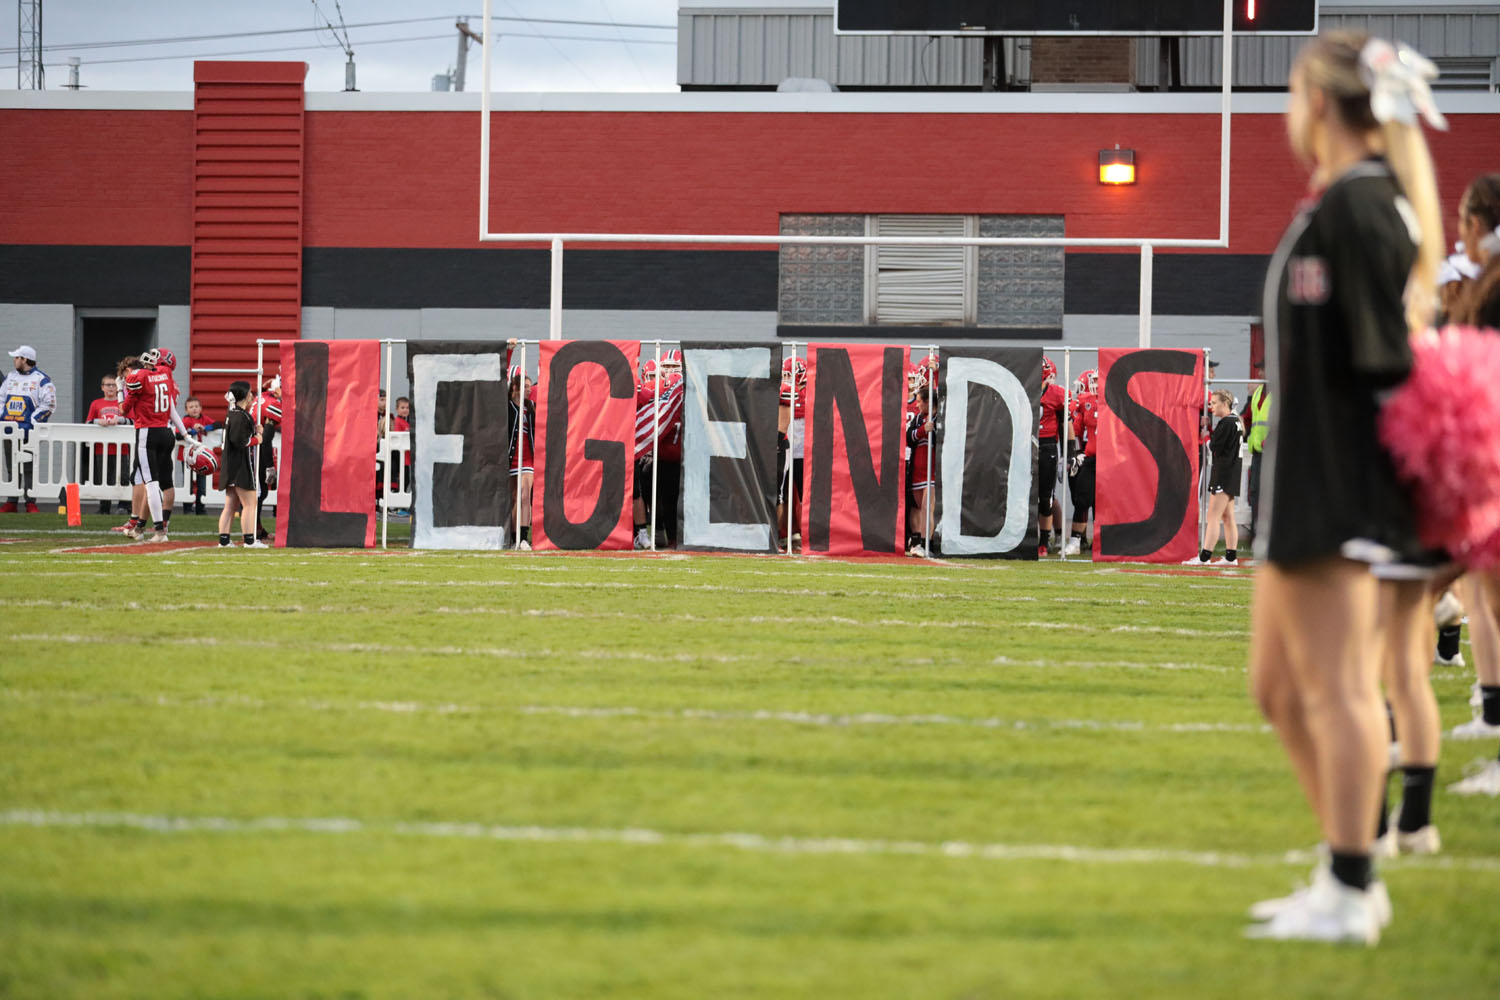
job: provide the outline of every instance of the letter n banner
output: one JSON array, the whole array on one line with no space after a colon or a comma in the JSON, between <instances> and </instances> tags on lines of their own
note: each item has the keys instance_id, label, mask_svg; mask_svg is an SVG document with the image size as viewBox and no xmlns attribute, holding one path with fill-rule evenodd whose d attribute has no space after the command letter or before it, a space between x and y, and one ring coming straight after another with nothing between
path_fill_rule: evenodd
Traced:
<instances>
[{"instance_id":1,"label":"letter n banner","mask_svg":"<svg viewBox=\"0 0 1500 1000\"><path fill-rule=\"evenodd\" d=\"M1199 469L1199 423L1204 391L1204 356L1201 350L1129 349L1100 349L1099 366L1103 399L1099 420L1096 517L1098 526L1094 560L1179 563L1197 552L1199 512L1196 500Z\"/></svg>"},{"instance_id":2,"label":"letter n banner","mask_svg":"<svg viewBox=\"0 0 1500 1000\"><path fill-rule=\"evenodd\" d=\"M380 360L378 340L352 341L300 341L283 345L281 370L286 409L292 417L283 429L275 542L278 547L368 547L374 545L376 522L374 459L376 450Z\"/></svg>"},{"instance_id":3,"label":"letter n banner","mask_svg":"<svg viewBox=\"0 0 1500 1000\"><path fill-rule=\"evenodd\" d=\"M1042 351L1038 348L965 348L941 351L942 411L939 524L943 554L1037 559L1037 531L1035 494L1037 417L1040 407Z\"/></svg>"},{"instance_id":4,"label":"letter n banner","mask_svg":"<svg viewBox=\"0 0 1500 1000\"><path fill-rule=\"evenodd\" d=\"M904 447L905 349L897 346L814 344L808 346L808 376L811 387L808 439L804 443L806 481L802 528L805 551L833 555L871 554L888 555L904 553Z\"/></svg>"},{"instance_id":5,"label":"letter n banner","mask_svg":"<svg viewBox=\"0 0 1500 1000\"><path fill-rule=\"evenodd\" d=\"M545 341L540 344L539 395L537 410L536 460L542 487L534 496L533 541L537 549L630 549L632 545L632 488L634 479L635 375L641 349L638 341Z\"/></svg>"},{"instance_id":6,"label":"letter n banner","mask_svg":"<svg viewBox=\"0 0 1500 1000\"><path fill-rule=\"evenodd\" d=\"M508 368L509 350L504 342L459 342L409 341L406 349L414 413L412 436L413 494L412 547L417 548L496 550L503 546L505 528L513 509L508 466L509 439Z\"/></svg>"}]
</instances>

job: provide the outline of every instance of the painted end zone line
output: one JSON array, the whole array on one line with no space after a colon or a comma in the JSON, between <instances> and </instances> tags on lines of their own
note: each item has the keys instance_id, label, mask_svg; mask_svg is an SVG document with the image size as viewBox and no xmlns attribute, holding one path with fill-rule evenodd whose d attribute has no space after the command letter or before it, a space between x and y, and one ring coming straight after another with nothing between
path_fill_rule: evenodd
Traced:
<instances>
[{"instance_id":1,"label":"painted end zone line","mask_svg":"<svg viewBox=\"0 0 1500 1000\"><path fill-rule=\"evenodd\" d=\"M1311 864L1316 854L1303 850L1257 855L1165 849L1115 849L1068 845L1018 845L994 843L901 841L877 839L779 837L750 833L672 833L638 828L596 829L569 827L509 826L459 822L405 822L371 823L345 817L267 817L247 819L220 817L183 817L103 812L68 813L40 810L13 809L0 813L0 827L129 829L158 834L229 833L389 834L406 837L540 843L595 843L648 846L727 848L758 853L797 855L881 855L1007 861L1056 861L1085 864L1175 864L1217 868L1243 868ZM1500 858L1427 856L1386 863L1383 867L1443 869L1500 872Z\"/></svg>"}]
</instances>

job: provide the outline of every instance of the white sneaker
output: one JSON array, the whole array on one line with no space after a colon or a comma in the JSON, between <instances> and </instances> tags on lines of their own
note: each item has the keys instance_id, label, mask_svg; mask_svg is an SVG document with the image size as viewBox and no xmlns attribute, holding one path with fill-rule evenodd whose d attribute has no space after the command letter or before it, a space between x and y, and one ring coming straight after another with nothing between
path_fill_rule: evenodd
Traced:
<instances>
[{"instance_id":1,"label":"white sneaker","mask_svg":"<svg viewBox=\"0 0 1500 1000\"><path fill-rule=\"evenodd\" d=\"M532 547L528 540L524 539L521 539L516 547L518 551L531 551Z\"/></svg>"},{"instance_id":2,"label":"white sneaker","mask_svg":"<svg viewBox=\"0 0 1500 1000\"><path fill-rule=\"evenodd\" d=\"M1182 562L1181 565L1188 566L1206 566L1211 565L1211 561L1204 561L1195 555L1189 559Z\"/></svg>"},{"instance_id":3,"label":"white sneaker","mask_svg":"<svg viewBox=\"0 0 1500 1000\"><path fill-rule=\"evenodd\" d=\"M1439 853L1441 849L1441 839L1437 828L1430 823L1414 832L1403 832L1393 825L1391 830L1395 835L1395 843L1400 853L1414 855L1429 855Z\"/></svg>"},{"instance_id":4,"label":"white sneaker","mask_svg":"<svg viewBox=\"0 0 1500 1000\"><path fill-rule=\"evenodd\" d=\"M1383 883L1375 882L1366 890L1359 890L1339 883L1330 875L1315 880L1314 884L1292 902L1284 906L1266 922L1253 925L1244 931L1247 938L1273 940L1304 940L1372 946L1378 942L1382 926L1389 921L1389 898Z\"/></svg>"},{"instance_id":5,"label":"white sneaker","mask_svg":"<svg viewBox=\"0 0 1500 1000\"><path fill-rule=\"evenodd\" d=\"M1065 546L1062 553L1064 557L1071 556L1077 556L1081 554L1081 544L1078 538L1074 537L1070 537Z\"/></svg>"},{"instance_id":6,"label":"white sneaker","mask_svg":"<svg viewBox=\"0 0 1500 1000\"><path fill-rule=\"evenodd\" d=\"M918 541L909 547L906 554L911 557L922 558L926 557L926 552L922 542Z\"/></svg>"},{"instance_id":7,"label":"white sneaker","mask_svg":"<svg viewBox=\"0 0 1500 1000\"><path fill-rule=\"evenodd\" d=\"M1461 651L1450 658L1445 657L1438 653L1434 655L1434 663L1440 666L1444 666L1462 668L1466 667L1466 662Z\"/></svg>"},{"instance_id":8,"label":"white sneaker","mask_svg":"<svg viewBox=\"0 0 1500 1000\"><path fill-rule=\"evenodd\" d=\"M256 539L249 543L245 543L242 547L246 549L268 549L273 547L258 539Z\"/></svg>"},{"instance_id":9,"label":"white sneaker","mask_svg":"<svg viewBox=\"0 0 1500 1000\"><path fill-rule=\"evenodd\" d=\"M167 533L163 531L154 531L147 535L143 533L135 535L136 541L143 543L156 543L167 542L169 539Z\"/></svg>"},{"instance_id":10,"label":"white sneaker","mask_svg":"<svg viewBox=\"0 0 1500 1000\"><path fill-rule=\"evenodd\" d=\"M634 546L635 550L647 550L651 548L651 542L648 530L644 528L637 531L634 540Z\"/></svg>"},{"instance_id":11,"label":"white sneaker","mask_svg":"<svg viewBox=\"0 0 1500 1000\"><path fill-rule=\"evenodd\" d=\"M1387 828L1386 834L1376 838L1372 847L1372 858L1378 861L1388 860L1396 858L1400 854L1396 828L1392 825Z\"/></svg>"},{"instance_id":12,"label":"white sneaker","mask_svg":"<svg viewBox=\"0 0 1500 1000\"><path fill-rule=\"evenodd\" d=\"M1449 792L1460 795L1477 795L1500 796L1500 760L1491 759L1475 771L1473 765L1466 769L1467 778L1449 786Z\"/></svg>"},{"instance_id":13,"label":"white sneaker","mask_svg":"<svg viewBox=\"0 0 1500 1000\"><path fill-rule=\"evenodd\" d=\"M1486 722L1481 716L1473 719L1468 723L1455 726L1449 733L1450 738L1456 740L1475 740L1500 737L1500 725L1492 725Z\"/></svg>"},{"instance_id":14,"label":"white sneaker","mask_svg":"<svg viewBox=\"0 0 1500 1000\"><path fill-rule=\"evenodd\" d=\"M1310 884L1300 887L1287 896L1263 900L1253 904L1247 910L1252 920L1264 922L1273 919L1286 910L1299 905L1316 887L1324 882L1333 883L1326 846L1319 844L1320 861L1313 872ZM1391 923L1392 911L1388 891L1384 883L1378 879L1370 885L1369 891L1379 927L1383 929Z\"/></svg>"}]
</instances>

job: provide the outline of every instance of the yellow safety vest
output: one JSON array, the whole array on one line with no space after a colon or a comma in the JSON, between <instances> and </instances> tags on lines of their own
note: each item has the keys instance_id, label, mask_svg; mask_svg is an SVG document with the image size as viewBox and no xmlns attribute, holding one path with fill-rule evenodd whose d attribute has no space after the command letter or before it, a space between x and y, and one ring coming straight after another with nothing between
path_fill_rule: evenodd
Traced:
<instances>
[{"instance_id":1,"label":"yellow safety vest","mask_svg":"<svg viewBox=\"0 0 1500 1000\"><path fill-rule=\"evenodd\" d=\"M1265 386L1261 385L1256 387L1251 398L1251 414L1252 426L1247 441L1249 450L1253 453L1262 452L1269 430L1270 395Z\"/></svg>"}]
</instances>

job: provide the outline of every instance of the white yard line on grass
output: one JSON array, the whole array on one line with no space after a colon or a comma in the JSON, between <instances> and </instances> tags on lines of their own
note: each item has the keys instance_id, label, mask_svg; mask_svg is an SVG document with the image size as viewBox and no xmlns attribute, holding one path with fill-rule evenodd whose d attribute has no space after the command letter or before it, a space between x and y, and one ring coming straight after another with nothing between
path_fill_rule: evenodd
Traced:
<instances>
[{"instance_id":1,"label":"white yard line on grass","mask_svg":"<svg viewBox=\"0 0 1500 1000\"><path fill-rule=\"evenodd\" d=\"M341 701L322 699L273 700L235 693L184 698L167 695L118 695L65 691L0 689L0 698L35 703L62 702L81 705L110 704L172 709L213 708L331 712L367 711L405 715L436 715L441 716L501 714L592 720L614 720L775 723L818 728L895 727L955 727L1017 732L1063 730L1188 734L1251 734L1271 732L1268 725L1206 722L1150 723L1132 720L1066 719L1031 719L957 716L943 713L903 714L872 712L839 713L768 709L650 708L634 706L486 705L408 701Z\"/></svg>"},{"instance_id":2,"label":"white yard line on grass","mask_svg":"<svg viewBox=\"0 0 1500 1000\"><path fill-rule=\"evenodd\" d=\"M1305 866L1315 859L1312 851L1252 854L1159 848L1112 848L1051 844L1019 844L820 837L779 836L744 832L672 832L638 828L549 827L534 825L495 825L473 822L366 821L344 817L192 817L113 812L65 812L35 809L0 810L0 826L39 828L129 829L152 834L242 834L293 833L323 835L392 835L414 838L557 844L597 844L683 848L718 848L777 855L869 855L993 861L1052 861L1076 864L1117 865L1163 864L1215 868ZM1409 857L1381 864L1384 870L1414 868L1500 873L1500 857Z\"/></svg>"},{"instance_id":3,"label":"white yard line on grass","mask_svg":"<svg viewBox=\"0 0 1500 1000\"><path fill-rule=\"evenodd\" d=\"M580 611L562 608L523 608L453 607L444 605L422 609L426 614L510 616L596 620L662 621L720 625L786 624L880 627L969 629L1040 629L1082 632L1140 633L1202 638L1248 639L1248 630L1210 630L1134 625L1090 625L1073 622L958 619L954 620L886 618L866 619L832 615L808 616L782 615L715 615L606 611ZM222 610L222 605L208 602L145 604L129 601L108 604L82 600L25 599L7 602L9 608L51 608L108 612L145 610L167 612L210 612ZM237 610L246 613L267 614L312 613L343 615L355 613L386 614L385 610L332 605L308 606L297 604L266 605L236 604Z\"/></svg>"},{"instance_id":4,"label":"white yard line on grass","mask_svg":"<svg viewBox=\"0 0 1500 1000\"><path fill-rule=\"evenodd\" d=\"M343 643L318 643L256 639L222 639L211 636L150 636L88 635L73 633L21 633L6 637L18 642L154 647L159 646L277 649L292 652L370 653L409 656L472 656L506 660L565 659L691 664L705 661L721 663L762 662L766 657L754 655L693 653L661 654L635 650L526 648L440 645L436 646L349 642ZM1157 663L1117 660L1015 660L1002 655L991 659L992 665L1064 669L1110 669L1227 672L1243 672L1240 668L1201 663ZM816 658L801 656L782 659L782 664L797 665L847 662L843 657ZM937 664L933 657L896 658L884 661L887 666L924 666ZM960 664L960 659L948 658L943 663Z\"/></svg>"}]
</instances>

